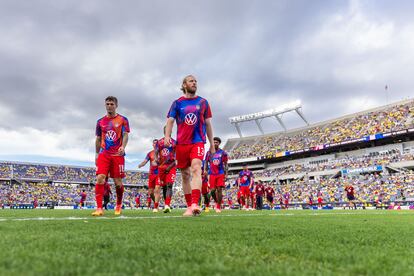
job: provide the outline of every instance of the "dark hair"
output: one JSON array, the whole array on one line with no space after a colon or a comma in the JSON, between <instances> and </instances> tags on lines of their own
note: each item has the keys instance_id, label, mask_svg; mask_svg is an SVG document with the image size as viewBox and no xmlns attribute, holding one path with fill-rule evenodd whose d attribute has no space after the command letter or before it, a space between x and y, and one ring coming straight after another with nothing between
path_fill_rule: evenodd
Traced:
<instances>
[{"instance_id":1,"label":"dark hair","mask_svg":"<svg viewBox=\"0 0 414 276\"><path fill-rule=\"evenodd\" d=\"M156 142L158 142L158 139L153 139L153 143Z\"/></svg>"},{"instance_id":2,"label":"dark hair","mask_svg":"<svg viewBox=\"0 0 414 276\"><path fill-rule=\"evenodd\" d=\"M217 142L221 143L221 139L219 137L215 137L214 136L213 141L219 141Z\"/></svg>"},{"instance_id":3,"label":"dark hair","mask_svg":"<svg viewBox=\"0 0 414 276\"><path fill-rule=\"evenodd\" d=\"M242 166L242 167L246 167L247 165L247 163L243 163Z\"/></svg>"},{"instance_id":4,"label":"dark hair","mask_svg":"<svg viewBox=\"0 0 414 276\"><path fill-rule=\"evenodd\" d=\"M115 103L117 105L118 105L118 101L116 97L114 96L109 96L105 99L105 103L107 101L111 101Z\"/></svg>"}]
</instances>

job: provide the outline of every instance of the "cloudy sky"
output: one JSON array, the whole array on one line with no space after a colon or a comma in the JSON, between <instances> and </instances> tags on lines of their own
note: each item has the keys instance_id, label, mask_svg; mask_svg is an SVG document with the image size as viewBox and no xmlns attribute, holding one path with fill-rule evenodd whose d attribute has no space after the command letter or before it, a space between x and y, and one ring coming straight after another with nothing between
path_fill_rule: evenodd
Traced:
<instances>
[{"instance_id":1,"label":"cloudy sky","mask_svg":"<svg viewBox=\"0 0 414 276\"><path fill-rule=\"evenodd\" d=\"M198 78L199 88L198 93L208 99L213 109L215 134L224 138L236 137L237 133L228 122L228 117L269 109L297 100L302 102L304 113L312 123L411 97L414 84L412 73L414 66L414 23L412 16L414 1L324 1L293 0L265 1L220 0L198 1L143 1L73 1L51 0L47 1L1 0L0 5L0 116L0 160L92 165L94 160L94 132L96 120L105 114L104 98L109 95L116 95L120 101L119 112L129 118L132 131L127 149L127 168L133 169L150 149L152 138L161 136L166 113L172 101L180 96L179 88L182 77L191 73ZM279 130L275 121L268 119L263 122L266 132ZM292 114L284 116L291 127L301 124ZM253 124L241 128L246 135L258 133Z\"/></svg>"}]
</instances>

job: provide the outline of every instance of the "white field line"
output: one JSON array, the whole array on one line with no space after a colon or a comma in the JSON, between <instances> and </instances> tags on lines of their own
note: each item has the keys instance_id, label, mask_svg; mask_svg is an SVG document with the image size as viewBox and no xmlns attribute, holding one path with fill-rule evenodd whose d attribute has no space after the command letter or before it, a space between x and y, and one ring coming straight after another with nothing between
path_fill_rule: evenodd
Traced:
<instances>
[{"instance_id":1,"label":"white field line","mask_svg":"<svg viewBox=\"0 0 414 276\"><path fill-rule=\"evenodd\" d=\"M173 216L130 216L108 217L43 217L19 218L12 217L6 218L0 218L0 222L19 221L83 221L88 222L86 221L107 220L133 220L156 219L189 219L180 215L175 215ZM382 215L387 214L410 215L414 214L414 212L405 212L401 213L399 212L387 213L389 212L371 213L348 212L342 213L318 213L314 212L312 213L304 214L284 213L279 214L275 213L247 214L225 214L215 215L201 216L204 218L236 217L266 216L325 216L348 215Z\"/></svg>"}]
</instances>

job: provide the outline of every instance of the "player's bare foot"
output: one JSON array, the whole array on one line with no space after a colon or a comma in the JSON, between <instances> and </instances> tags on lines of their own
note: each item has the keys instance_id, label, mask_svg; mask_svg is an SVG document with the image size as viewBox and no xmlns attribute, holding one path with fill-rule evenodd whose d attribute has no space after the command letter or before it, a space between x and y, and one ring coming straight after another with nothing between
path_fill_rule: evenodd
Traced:
<instances>
[{"instance_id":1,"label":"player's bare foot","mask_svg":"<svg viewBox=\"0 0 414 276\"><path fill-rule=\"evenodd\" d=\"M188 217L193 215L192 210L192 208L191 207L187 207L186 211L183 213L183 216Z\"/></svg>"}]
</instances>

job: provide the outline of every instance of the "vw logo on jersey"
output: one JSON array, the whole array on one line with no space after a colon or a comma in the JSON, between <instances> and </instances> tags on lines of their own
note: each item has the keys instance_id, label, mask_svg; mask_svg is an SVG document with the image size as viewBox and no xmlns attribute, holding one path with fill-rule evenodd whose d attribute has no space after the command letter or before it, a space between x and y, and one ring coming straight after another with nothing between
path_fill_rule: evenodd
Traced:
<instances>
[{"instance_id":1,"label":"vw logo on jersey","mask_svg":"<svg viewBox=\"0 0 414 276\"><path fill-rule=\"evenodd\" d=\"M164 148L161 152L162 156L167 156L171 153L170 152L168 148Z\"/></svg>"},{"instance_id":2,"label":"vw logo on jersey","mask_svg":"<svg viewBox=\"0 0 414 276\"><path fill-rule=\"evenodd\" d=\"M217 166L220 164L220 160L218 159L213 159L212 163Z\"/></svg>"},{"instance_id":3,"label":"vw logo on jersey","mask_svg":"<svg viewBox=\"0 0 414 276\"><path fill-rule=\"evenodd\" d=\"M106 134L106 139L112 141L116 140L117 135L115 131L111 130L109 130Z\"/></svg>"},{"instance_id":4,"label":"vw logo on jersey","mask_svg":"<svg viewBox=\"0 0 414 276\"><path fill-rule=\"evenodd\" d=\"M188 113L190 114L186 114L185 119L185 123L188 125L193 125L197 123L197 118L196 114L192 113Z\"/></svg>"}]
</instances>

